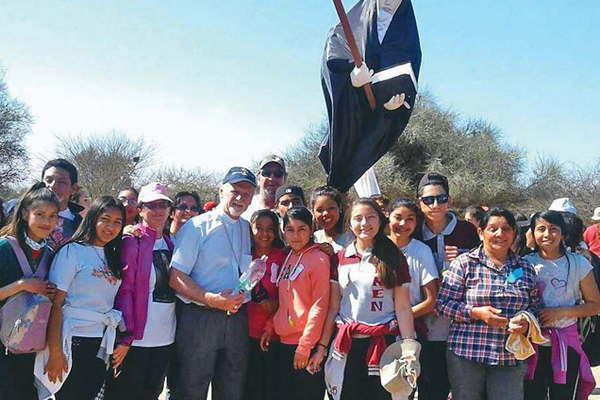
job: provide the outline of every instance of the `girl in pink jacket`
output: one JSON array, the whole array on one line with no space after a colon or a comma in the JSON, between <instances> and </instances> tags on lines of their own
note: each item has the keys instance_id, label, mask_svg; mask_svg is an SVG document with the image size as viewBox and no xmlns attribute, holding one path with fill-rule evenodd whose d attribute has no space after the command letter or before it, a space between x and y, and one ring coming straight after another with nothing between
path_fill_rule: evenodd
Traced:
<instances>
[{"instance_id":1,"label":"girl in pink jacket","mask_svg":"<svg viewBox=\"0 0 600 400\"><path fill-rule=\"evenodd\" d=\"M278 387L280 398L311 400L322 400L325 392L322 372L310 373L306 369L309 358L318 343L328 311L330 291L330 258L313 243L313 218L309 210L303 207L289 209L283 220L285 238L290 250L279 272L277 281L279 297L279 307L273 318L274 331L280 337L281 345L277 357L277 367L281 374Z\"/></svg>"}]
</instances>

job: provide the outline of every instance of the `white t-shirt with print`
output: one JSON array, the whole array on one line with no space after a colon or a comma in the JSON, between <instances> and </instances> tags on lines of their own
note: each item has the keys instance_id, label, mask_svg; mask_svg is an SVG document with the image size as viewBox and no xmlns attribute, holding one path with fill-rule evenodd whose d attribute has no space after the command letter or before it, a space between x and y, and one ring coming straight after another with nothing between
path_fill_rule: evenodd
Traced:
<instances>
[{"instance_id":1,"label":"white t-shirt with print","mask_svg":"<svg viewBox=\"0 0 600 400\"><path fill-rule=\"evenodd\" d=\"M316 243L330 243L332 246L336 255L340 251L344 249L352 243L355 238L353 233L349 231L339 234L334 241L330 241L326 238L324 230L321 229L314 232L314 239Z\"/></svg>"},{"instance_id":2,"label":"white t-shirt with print","mask_svg":"<svg viewBox=\"0 0 600 400\"><path fill-rule=\"evenodd\" d=\"M429 247L420 241L412 238L408 245L401 249L408 263L411 280L409 284L410 298L410 302L412 306L423 302L423 295L421 287L438 278L438 272L433 255Z\"/></svg>"},{"instance_id":3,"label":"white t-shirt with print","mask_svg":"<svg viewBox=\"0 0 600 400\"><path fill-rule=\"evenodd\" d=\"M58 289L67 293L64 305L102 313L106 313L113 309L115 297L121 283L108 269L104 253L104 248L76 243L70 243L59 250L52 263L49 274L49 280L56 285ZM102 337L104 333L104 325L100 323L94 323L87 321L78 322L72 332L72 336L93 337Z\"/></svg>"},{"instance_id":4,"label":"white t-shirt with print","mask_svg":"<svg viewBox=\"0 0 600 400\"><path fill-rule=\"evenodd\" d=\"M170 345L174 342L176 326L175 306L175 302L168 303L164 302L155 302L153 294L156 282L156 274L155 265L152 264L149 282L149 294L147 318L142 340L133 340L132 346L145 347L154 347ZM155 241L153 251L169 250L163 237ZM165 267L169 268L168 262Z\"/></svg>"},{"instance_id":5,"label":"white t-shirt with print","mask_svg":"<svg viewBox=\"0 0 600 400\"><path fill-rule=\"evenodd\" d=\"M549 308L574 306L582 297L580 289L580 282L593 268L589 261L585 257L573 253L569 253L569 261L566 255L554 260L547 260L540 257L537 252L523 257L534 266L537 276L538 288L540 285L542 296L543 306ZM552 323L552 327L563 328L571 325L577 322L577 318L562 318Z\"/></svg>"}]
</instances>

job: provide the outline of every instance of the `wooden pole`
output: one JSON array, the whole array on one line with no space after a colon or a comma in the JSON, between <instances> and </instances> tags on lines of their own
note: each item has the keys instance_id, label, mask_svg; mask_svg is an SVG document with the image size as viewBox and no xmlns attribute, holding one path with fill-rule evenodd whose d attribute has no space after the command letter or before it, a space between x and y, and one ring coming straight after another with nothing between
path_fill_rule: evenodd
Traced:
<instances>
[{"instance_id":1,"label":"wooden pole","mask_svg":"<svg viewBox=\"0 0 600 400\"><path fill-rule=\"evenodd\" d=\"M333 0L334 4L344 32L347 41L351 51L355 66L358 68L363 64L363 59L356 44L354 36L341 0ZM376 106L376 101L372 89L371 84L368 83L363 86L367 99L372 110L374 110Z\"/></svg>"}]
</instances>

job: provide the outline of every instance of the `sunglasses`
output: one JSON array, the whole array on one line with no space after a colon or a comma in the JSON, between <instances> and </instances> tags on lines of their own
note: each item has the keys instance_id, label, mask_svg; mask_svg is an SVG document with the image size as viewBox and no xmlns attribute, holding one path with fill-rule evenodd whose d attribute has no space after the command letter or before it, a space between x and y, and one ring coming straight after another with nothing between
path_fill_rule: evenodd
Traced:
<instances>
[{"instance_id":1,"label":"sunglasses","mask_svg":"<svg viewBox=\"0 0 600 400\"><path fill-rule=\"evenodd\" d=\"M449 197L448 194L439 194L441 195L431 196L425 196L420 198L420 199L425 205L430 206L437 202L437 204L445 204L449 201Z\"/></svg>"},{"instance_id":2,"label":"sunglasses","mask_svg":"<svg viewBox=\"0 0 600 400\"><path fill-rule=\"evenodd\" d=\"M302 200L298 198L290 200L286 200L288 199L280 201L279 204L285 207L291 206L290 205L290 204L294 207L302 206L303 204Z\"/></svg>"},{"instance_id":3,"label":"sunglasses","mask_svg":"<svg viewBox=\"0 0 600 400\"><path fill-rule=\"evenodd\" d=\"M277 178L281 178L284 176L284 172L280 169L264 169L261 171L261 175L264 177L272 178L273 177Z\"/></svg>"},{"instance_id":4,"label":"sunglasses","mask_svg":"<svg viewBox=\"0 0 600 400\"><path fill-rule=\"evenodd\" d=\"M182 204L177 205L175 208L180 211L184 212L184 211L199 212L200 210L200 208L195 206L190 207L187 205L182 203Z\"/></svg>"},{"instance_id":5,"label":"sunglasses","mask_svg":"<svg viewBox=\"0 0 600 400\"><path fill-rule=\"evenodd\" d=\"M145 203L141 206L151 210L164 209L166 209L170 207L170 204L166 201L158 201L160 202Z\"/></svg>"}]
</instances>

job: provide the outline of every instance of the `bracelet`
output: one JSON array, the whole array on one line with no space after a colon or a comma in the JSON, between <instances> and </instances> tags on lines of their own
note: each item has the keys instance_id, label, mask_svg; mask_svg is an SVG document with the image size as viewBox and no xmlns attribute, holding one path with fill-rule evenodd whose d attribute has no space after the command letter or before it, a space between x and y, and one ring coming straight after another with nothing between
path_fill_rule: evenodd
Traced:
<instances>
[{"instance_id":1,"label":"bracelet","mask_svg":"<svg viewBox=\"0 0 600 400\"><path fill-rule=\"evenodd\" d=\"M318 343L317 346L321 346L325 349L327 349L328 346L325 345L321 343Z\"/></svg>"}]
</instances>

